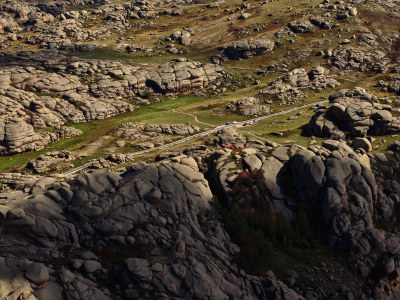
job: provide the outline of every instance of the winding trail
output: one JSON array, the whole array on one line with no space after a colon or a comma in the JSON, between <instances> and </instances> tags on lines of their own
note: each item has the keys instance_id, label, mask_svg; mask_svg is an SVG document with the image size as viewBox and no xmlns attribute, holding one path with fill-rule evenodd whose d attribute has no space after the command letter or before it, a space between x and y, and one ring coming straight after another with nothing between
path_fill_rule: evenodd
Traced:
<instances>
[{"instance_id":1,"label":"winding trail","mask_svg":"<svg viewBox=\"0 0 400 300\"><path fill-rule=\"evenodd\" d=\"M165 149L176 145L181 144L194 139L206 136L212 133L223 129L243 126L243 124L248 123L252 121L256 122L262 120L278 116L293 112L301 109L313 106L320 105L324 104L329 102L329 100L321 100L323 101L315 102L296 107L286 110L281 111L271 114L255 118L250 119L233 124L225 125L221 125L205 131L192 135L183 138L170 143L149 149L139 151L125 154L128 156L135 156L144 154L159 150ZM69 171L61 174L63 176L67 177L79 172L90 166L92 162L90 162Z\"/></svg>"},{"instance_id":2,"label":"winding trail","mask_svg":"<svg viewBox=\"0 0 400 300\"><path fill-rule=\"evenodd\" d=\"M359 83L371 85L373 83L362 81L358 81L350 79L344 78L336 78L337 80L341 80L350 82L355 83Z\"/></svg>"},{"instance_id":3,"label":"winding trail","mask_svg":"<svg viewBox=\"0 0 400 300\"><path fill-rule=\"evenodd\" d=\"M248 131L244 132L254 137L257 137L255 138L265 141L268 140L264 138L260 136L259 136L256 134L252 133Z\"/></svg>"},{"instance_id":4,"label":"winding trail","mask_svg":"<svg viewBox=\"0 0 400 300\"><path fill-rule=\"evenodd\" d=\"M215 126L215 124L211 124L199 121L197 117L197 116L194 115L189 113L181 112L177 111L174 109L171 110L171 111L176 113L190 116L194 118L197 123L202 124L209 126Z\"/></svg>"}]
</instances>

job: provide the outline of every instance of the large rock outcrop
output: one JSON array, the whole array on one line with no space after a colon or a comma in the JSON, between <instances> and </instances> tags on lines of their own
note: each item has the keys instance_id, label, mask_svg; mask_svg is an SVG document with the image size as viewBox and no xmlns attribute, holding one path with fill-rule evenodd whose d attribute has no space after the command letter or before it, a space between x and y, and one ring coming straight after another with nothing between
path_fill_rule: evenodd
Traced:
<instances>
[{"instance_id":1,"label":"large rock outcrop","mask_svg":"<svg viewBox=\"0 0 400 300\"><path fill-rule=\"evenodd\" d=\"M259 99L252 97L247 97L236 101L232 101L232 102L226 105L219 107L216 111L221 113L230 112L245 116L259 116L267 114L272 111L268 105L261 104Z\"/></svg>"},{"instance_id":2,"label":"large rock outcrop","mask_svg":"<svg viewBox=\"0 0 400 300\"><path fill-rule=\"evenodd\" d=\"M258 94L260 97L267 98L271 98L275 101L283 105L288 104L293 104L306 97L306 95L301 92L301 89L309 88L316 91L322 91L327 88L334 88L341 84L331 77L328 70L320 66L312 68L308 73L304 68L295 69L289 72L284 76L272 82Z\"/></svg>"},{"instance_id":3,"label":"large rock outcrop","mask_svg":"<svg viewBox=\"0 0 400 300\"><path fill-rule=\"evenodd\" d=\"M43 173L55 170L60 170L66 168L70 166L67 162L72 160L73 158L70 151L63 150L65 151L59 151L49 152L42 155L33 160L29 161L26 167L31 170L35 173Z\"/></svg>"},{"instance_id":4,"label":"large rock outcrop","mask_svg":"<svg viewBox=\"0 0 400 300\"><path fill-rule=\"evenodd\" d=\"M165 94L171 94L186 93L203 88L211 82L223 76L225 72L222 67L214 64L209 64L203 65L200 63L191 61L183 58L179 58L159 66L157 70L148 74L146 84L157 92Z\"/></svg>"},{"instance_id":5,"label":"large rock outcrop","mask_svg":"<svg viewBox=\"0 0 400 300\"><path fill-rule=\"evenodd\" d=\"M63 131L66 137L75 135L80 132L67 133L64 129L58 129L68 122L89 122L94 120L103 119L133 110L138 106L132 103L134 100L137 104L150 103L140 95L156 92L178 94L200 89L222 77L225 73L222 67L210 64L206 65L182 59L174 60L161 66L156 70L154 65L138 65L134 66L108 60L92 60L72 58L55 51L41 51L34 52L0 53L0 65L4 67L0 72L0 78L2 82L0 89L0 145L2 154L8 154L41 149L45 145L65 136L57 131ZM33 128L45 128L53 127L59 130L44 134L36 134ZM171 131L184 134L198 130L187 130L178 126ZM21 132L19 137L12 132Z\"/></svg>"},{"instance_id":6,"label":"large rock outcrop","mask_svg":"<svg viewBox=\"0 0 400 300\"><path fill-rule=\"evenodd\" d=\"M0 155L6 155L42 149L48 144L56 142L61 138L68 138L82 134L82 131L72 127L62 127L54 132L48 132L36 133L32 125L27 123L24 119L15 117L11 118L0 118Z\"/></svg>"},{"instance_id":7,"label":"large rock outcrop","mask_svg":"<svg viewBox=\"0 0 400 300\"><path fill-rule=\"evenodd\" d=\"M397 276L394 269L389 267L387 261L390 260L396 267L400 263L397 258L400 251L400 238L391 232L377 228L379 219L389 220L393 215L397 199L395 190L399 190L398 186L392 185L389 178L385 180L380 177L378 182L370 168L368 157L360 152L356 153L344 143L336 141L326 140L323 148L316 146L312 146L307 150L300 150L288 160L288 175L291 179L291 185L284 188L294 188L298 196L297 201L309 206L310 211L317 209L317 213L313 216L320 216L321 225L326 230L328 245L350 252L357 258L356 269L362 277L377 276L387 281L383 285L389 286L391 276ZM394 288L384 293L385 300L395 298L399 293L398 289ZM376 272L373 276L374 269Z\"/></svg>"},{"instance_id":8,"label":"large rock outcrop","mask_svg":"<svg viewBox=\"0 0 400 300\"><path fill-rule=\"evenodd\" d=\"M326 57L328 61L334 68L342 70L358 70L362 72L369 71L380 73L384 73L388 70L388 66L391 60L387 56L387 54L381 51L376 49L370 50L366 50L354 48L349 48L347 49L341 49L331 50L327 51Z\"/></svg>"},{"instance_id":9,"label":"large rock outcrop","mask_svg":"<svg viewBox=\"0 0 400 300\"><path fill-rule=\"evenodd\" d=\"M222 51L222 56L227 58L231 60L246 59L256 56L263 55L273 50L275 45L273 41L267 38L259 37L261 38L247 40L243 41L230 45L220 48L220 51Z\"/></svg>"},{"instance_id":10,"label":"large rock outcrop","mask_svg":"<svg viewBox=\"0 0 400 300\"><path fill-rule=\"evenodd\" d=\"M388 259L397 268L400 262L397 257L400 251L400 239L396 234L377 228L380 220L391 220L394 215L397 198L396 193L400 191L399 185L393 182L393 173L386 178L384 174L389 174L386 166L378 173L372 171L369 157L362 151L355 151L345 143L333 140L326 140L322 146L311 146L307 149L297 145L278 147L272 143L256 143L244 138L240 141L237 135L229 145L210 156L209 164L211 175L219 191L229 205L235 203L244 209L248 209L237 188L238 180L250 174L257 179L249 189L254 192L254 197L261 197L266 203L266 218L270 214L277 216L282 215L292 224L298 219L300 211L305 211L312 227L325 238L329 246L354 254L356 271L364 277L377 276L383 280L382 286L390 287L390 276L397 276L394 268L389 268ZM389 291L385 290L382 295L391 299L400 292L396 289ZM261 185L257 174L261 174L263 183ZM375 178L374 172L380 176Z\"/></svg>"},{"instance_id":11,"label":"large rock outcrop","mask_svg":"<svg viewBox=\"0 0 400 300\"><path fill-rule=\"evenodd\" d=\"M306 20L305 21L295 22L291 22L288 24L288 28L295 33L301 33L299 34L308 33L313 33L315 32L315 28L310 21Z\"/></svg>"},{"instance_id":12,"label":"large rock outcrop","mask_svg":"<svg viewBox=\"0 0 400 300\"><path fill-rule=\"evenodd\" d=\"M135 164L117 172L100 170L81 174L70 184L43 180L32 187L30 195L21 192L2 195L5 202L0 208L0 227L3 246L0 255L0 265L3 269L0 290L5 299L15 299L19 297L35 299L60 299L62 294L73 299L110 299L116 296L127 299L136 298L159 298L168 299L187 298L210 299L288 299L303 299L281 282L271 273L266 277L248 276L233 263L232 258L239 249L229 239L221 224L214 216L210 201L212 197L207 181L197 170L197 164L192 158L182 157L174 162L165 161L156 165Z\"/></svg>"},{"instance_id":13,"label":"large rock outcrop","mask_svg":"<svg viewBox=\"0 0 400 300\"><path fill-rule=\"evenodd\" d=\"M362 137L366 135L381 135L394 134L400 132L400 123L399 119L391 114L391 106L377 103L377 97L360 88L356 88L352 90L341 90L329 97L330 103L328 108L323 107L318 110L311 120L308 126L309 132L313 135L321 137L337 138L343 138L346 132L354 136L358 137Z\"/></svg>"}]
</instances>

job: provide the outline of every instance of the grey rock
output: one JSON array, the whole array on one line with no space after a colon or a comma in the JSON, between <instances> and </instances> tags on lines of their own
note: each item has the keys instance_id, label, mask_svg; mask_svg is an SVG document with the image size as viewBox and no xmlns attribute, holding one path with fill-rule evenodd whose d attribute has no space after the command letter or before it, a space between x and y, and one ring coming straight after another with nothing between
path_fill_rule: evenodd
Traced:
<instances>
[{"instance_id":1,"label":"grey rock","mask_svg":"<svg viewBox=\"0 0 400 300\"><path fill-rule=\"evenodd\" d=\"M90 273L96 272L98 270L102 268L102 265L98 262L94 260L87 260L83 263L82 267L85 272Z\"/></svg>"},{"instance_id":2,"label":"grey rock","mask_svg":"<svg viewBox=\"0 0 400 300\"><path fill-rule=\"evenodd\" d=\"M320 66L312 68L308 73L304 68L295 69L289 72L284 76L272 82L257 95L260 97L270 97L277 102L283 105L288 104L293 104L306 97L301 91L301 89L309 88L317 91L321 91L329 87L334 88L340 84L330 76L328 70Z\"/></svg>"},{"instance_id":3,"label":"grey rock","mask_svg":"<svg viewBox=\"0 0 400 300\"><path fill-rule=\"evenodd\" d=\"M262 164L261 160L254 155L250 155L252 156L247 156L243 158L244 165L251 171L253 171L261 168Z\"/></svg>"},{"instance_id":4,"label":"grey rock","mask_svg":"<svg viewBox=\"0 0 400 300\"><path fill-rule=\"evenodd\" d=\"M292 22L288 24L288 27L295 33L311 33L315 32L315 28L308 20L301 22Z\"/></svg>"},{"instance_id":5,"label":"grey rock","mask_svg":"<svg viewBox=\"0 0 400 300\"><path fill-rule=\"evenodd\" d=\"M147 282L151 281L152 277L152 273L150 269L147 261L142 259L136 258L128 258L125 262L126 265L129 271L131 272L140 280Z\"/></svg>"},{"instance_id":6,"label":"grey rock","mask_svg":"<svg viewBox=\"0 0 400 300\"><path fill-rule=\"evenodd\" d=\"M187 93L196 90L201 89L217 79L223 76L225 72L221 66L209 64L205 65L185 59L176 59L168 63L163 64L154 72L147 75L146 85L148 86L157 92L165 94L170 94Z\"/></svg>"},{"instance_id":7,"label":"grey rock","mask_svg":"<svg viewBox=\"0 0 400 300\"><path fill-rule=\"evenodd\" d=\"M362 149L368 152L372 151L372 146L370 141L366 138L356 138L353 140L352 147L352 148L356 150L358 149Z\"/></svg>"},{"instance_id":8,"label":"grey rock","mask_svg":"<svg viewBox=\"0 0 400 300\"><path fill-rule=\"evenodd\" d=\"M353 136L362 138L366 135L381 135L394 134L400 132L400 121L389 112L386 107L372 103L377 97L368 93L364 89L358 88L351 90L342 90L330 96L330 106L326 109L318 110L311 120L308 127L311 134L321 137L340 138L344 136L344 132L350 132ZM366 145L363 146L364 150L370 149L367 141L365 141ZM354 143L361 143L361 138Z\"/></svg>"},{"instance_id":9,"label":"grey rock","mask_svg":"<svg viewBox=\"0 0 400 300\"><path fill-rule=\"evenodd\" d=\"M274 42L269 39L265 37L259 37L261 38L247 40L243 41L221 48L222 54L224 56L228 59L234 60L243 59L247 59L256 56L262 55L271 52L274 48Z\"/></svg>"},{"instance_id":10,"label":"grey rock","mask_svg":"<svg viewBox=\"0 0 400 300\"><path fill-rule=\"evenodd\" d=\"M216 111L219 112L225 112L227 111L239 114L239 115L248 116L255 116L253 117L264 115L269 113L272 111L268 105L266 105L260 104L260 100L254 97L247 97L237 101L232 101L230 104L219 107Z\"/></svg>"},{"instance_id":11,"label":"grey rock","mask_svg":"<svg viewBox=\"0 0 400 300\"><path fill-rule=\"evenodd\" d=\"M48 270L46 266L40 263L31 263L27 268L25 275L26 278L32 282L38 285L40 285L45 283L50 280L49 279L49 274Z\"/></svg>"},{"instance_id":12,"label":"grey rock","mask_svg":"<svg viewBox=\"0 0 400 300\"><path fill-rule=\"evenodd\" d=\"M385 53L379 50L374 49L365 51L361 49L351 48L341 49L334 50L328 58L329 63L334 67L338 69L355 69L363 72L366 71L372 71L378 73L383 73L387 71L390 60Z\"/></svg>"}]
</instances>

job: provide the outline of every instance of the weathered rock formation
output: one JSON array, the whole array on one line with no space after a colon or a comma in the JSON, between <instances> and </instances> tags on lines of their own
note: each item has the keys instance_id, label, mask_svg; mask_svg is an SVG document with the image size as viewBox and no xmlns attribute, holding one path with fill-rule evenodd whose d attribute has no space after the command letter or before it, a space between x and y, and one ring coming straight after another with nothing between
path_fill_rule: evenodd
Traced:
<instances>
[{"instance_id":1,"label":"weathered rock formation","mask_svg":"<svg viewBox=\"0 0 400 300\"><path fill-rule=\"evenodd\" d=\"M227 58L231 60L246 59L256 56L263 55L272 51L275 45L273 41L267 38L261 37L260 38L247 40L243 41L230 45L220 48L221 53L222 51L222 56Z\"/></svg>"},{"instance_id":2,"label":"weathered rock formation","mask_svg":"<svg viewBox=\"0 0 400 300\"><path fill-rule=\"evenodd\" d=\"M164 144L170 142L178 136L183 135L192 134L200 131L200 128L189 123L185 124L177 124L173 125L163 124L154 124L134 123L126 123L120 125L112 135L122 139L116 143L121 147L131 144L133 147L137 147L145 149L154 148L156 144Z\"/></svg>"},{"instance_id":3,"label":"weathered rock formation","mask_svg":"<svg viewBox=\"0 0 400 300\"><path fill-rule=\"evenodd\" d=\"M51 170L55 171L71 166L65 162L72 161L73 157L70 151L63 150L65 151L58 151L50 152L46 153L31 161L27 164L27 168L32 169L34 173L43 173L48 172Z\"/></svg>"},{"instance_id":4,"label":"weathered rock formation","mask_svg":"<svg viewBox=\"0 0 400 300\"><path fill-rule=\"evenodd\" d=\"M315 28L311 23L310 21L306 20L305 21L299 22L292 22L288 24L289 29L295 33L301 33L299 34L308 33L313 33L315 32Z\"/></svg>"},{"instance_id":5,"label":"weathered rock formation","mask_svg":"<svg viewBox=\"0 0 400 300\"><path fill-rule=\"evenodd\" d=\"M237 196L238 191L235 187L238 179L247 171L257 174L261 170L263 185L259 183L252 185L252 190L266 201L268 213L285 216L289 222L294 222L300 210L306 211L312 226L327 239L328 245L353 254L356 261L356 269L363 277L376 276L383 278L382 285L388 287L391 276L396 276L395 269L399 263L398 258L400 239L396 234L377 228L376 220L392 220L400 188L393 178L398 178L398 164L392 168L383 165L379 171L375 168L371 170L370 158L362 151L355 151L343 142L327 140L320 146L311 146L307 149L297 145L291 145L280 147L271 144L255 143L250 147L249 141L242 136L241 140L232 133L232 144L214 153L210 158L211 176L215 181L219 191L232 206L233 200L241 206L246 207ZM389 290L382 290L382 296L393 297L399 293L397 289ZM390 267L388 260L396 267ZM373 275L374 269L379 271ZM276 147L272 152L271 146Z\"/></svg>"},{"instance_id":6,"label":"weathered rock formation","mask_svg":"<svg viewBox=\"0 0 400 300\"><path fill-rule=\"evenodd\" d=\"M384 73L388 71L388 67L390 60L385 53L379 50L369 50L365 51L361 49L351 48L346 49L338 49L331 51L332 50L327 51L326 57L328 61L334 68L344 70L349 70L353 69L361 71L361 72L370 71L378 73Z\"/></svg>"},{"instance_id":7,"label":"weathered rock formation","mask_svg":"<svg viewBox=\"0 0 400 300\"><path fill-rule=\"evenodd\" d=\"M240 115L247 116L259 116L267 114L271 112L269 105L260 104L260 100L254 97L247 97L237 101L233 101L229 104L220 107L215 111L224 113L225 112L231 112L236 113Z\"/></svg>"},{"instance_id":8,"label":"weathered rock formation","mask_svg":"<svg viewBox=\"0 0 400 300\"><path fill-rule=\"evenodd\" d=\"M178 94L200 89L226 74L221 67L214 65L203 65L182 59L178 59L161 66L154 72L154 66L132 66L117 62L102 60L81 60L72 58L50 51L38 52L4 53L0 54L0 64L4 66L0 72L2 84L0 88L0 145L2 154L8 154L41 149L44 145L56 141L60 138L79 134L76 130L69 134L64 131L41 134L36 134L32 128L39 128L52 127L59 128L68 122L78 123L107 118L122 113L134 110L136 106L130 102L136 99L138 104L142 103L140 95L155 91L157 92ZM18 137L12 132L22 132Z\"/></svg>"},{"instance_id":9,"label":"weathered rock formation","mask_svg":"<svg viewBox=\"0 0 400 300\"><path fill-rule=\"evenodd\" d=\"M325 18L322 18L318 16L315 16L311 18L310 19L311 24L312 24L319 27L320 29L329 30L337 26L333 21Z\"/></svg>"},{"instance_id":10,"label":"weathered rock formation","mask_svg":"<svg viewBox=\"0 0 400 300\"><path fill-rule=\"evenodd\" d=\"M312 68L308 73L304 68L295 69L289 72L284 76L272 82L258 94L260 97L268 99L269 98L282 104L293 104L307 96L301 92L301 89L309 88L318 91L322 91L327 88L334 88L340 84L329 75L329 71L320 66Z\"/></svg>"},{"instance_id":11,"label":"weathered rock formation","mask_svg":"<svg viewBox=\"0 0 400 300\"><path fill-rule=\"evenodd\" d=\"M393 92L398 94L399 96L400 94L400 78L398 77L392 77L390 80L388 87L387 85L387 89L389 92Z\"/></svg>"},{"instance_id":12,"label":"weathered rock formation","mask_svg":"<svg viewBox=\"0 0 400 300\"><path fill-rule=\"evenodd\" d=\"M13 298L24 297L35 299L61 299L61 295L76 299L110 299L116 296L123 298L161 297L165 299L188 298L219 299L239 299L243 297L273 299L280 298L303 299L281 282L271 273L266 277L248 276L233 263L232 258L239 249L230 240L220 223L212 214L213 209L210 203L212 196L206 180L196 169L196 164L193 159L181 157L180 163L165 162L155 165L136 164L118 172L110 172L101 170L80 174L72 184L54 184L47 188L45 184L36 187L34 196L22 193L5 195L4 204L0 207L2 240L3 247L0 256L0 264L3 270L0 285L0 292ZM57 261L65 261L61 266ZM95 278L102 278L101 283ZM23 200L29 196L30 201ZM60 250L69 248L66 252Z\"/></svg>"},{"instance_id":13,"label":"weathered rock formation","mask_svg":"<svg viewBox=\"0 0 400 300\"><path fill-rule=\"evenodd\" d=\"M63 127L53 132L48 132L36 133L33 128L33 126L27 123L21 118L11 117L13 118L0 118L0 155L5 155L43 149L47 144L56 142L61 138L68 138L79 135L83 132L73 127Z\"/></svg>"},{"instance_id":14,"label":"weathered rock formation","mask_svg":"<svg viewBox=\"0 0 400 300\"><path fill-rule=\"evenodd\" d=\"M151 124L144 127L144 131L147 132L151 132L168 134L175 135L183 135L195 133L200 131L200 128L191 124L178 124L174 125L160 124Z\"/></svg>"},{"instance_id":15,"label":"weathered rock formation","mask_svg":"<svg viewBox=\"0 0 400 300\"><path fill-rule=\"evenodd\" d=\"M203 65L197 62L193 62L183 58L179 58L160 66L157 70L150 73L147 77L146 84L154 90L154 91L165 94L171 94L186 93L203 88L209 83L224 75L224 71L222 67L212 64Z\"/></svg>"},{"instance_id":16,"label":"weathered rock formation","mask_svg":"<svg viewBox=\"0 0 400 300\"><path fill-rule=\"evenodd\" d=\"M353 90L341 90L330 96L330 104L328 108L319 108L308 126L310 134L321 137L327 137L339 139L344 137L346 132L354 136L361 137L368 135L381 135L394 134L400 132L400 122L397 117L393 116L390 111L392 106L376 103L377 97L368 93L363 89L357 88Z\"/></svg>"}]
</instances>

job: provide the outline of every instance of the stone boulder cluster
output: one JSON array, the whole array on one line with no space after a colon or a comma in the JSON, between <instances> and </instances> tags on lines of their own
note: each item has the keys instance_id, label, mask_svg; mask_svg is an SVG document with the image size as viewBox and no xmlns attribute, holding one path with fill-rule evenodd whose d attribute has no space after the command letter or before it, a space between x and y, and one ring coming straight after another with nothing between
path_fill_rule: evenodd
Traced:
<instances>
[{"instance_id":1,"label":"stone boulder cluster","mask_svg":"<svg viewBox=\"0 0 400 300\"><path fill-rule=\"evenodd\" d=\"M371 168L371 162L386 159L383 155L367 156L364 151L354 150L344 142L333 140L325 140L322 147L314 145L307 148L296 145L281 146L268 141L263 143L244 138L236 133L226 131L218 134L223 140L214 138L212 142L224 147L227 137L231 137L226 147L211 154L209 165L214 184L231 206L235 200L243 206L233 193L237 180L244 171L255 172L262 170L264 185L261 191L259 185L252 186L258 191L254 194L263 195L271 213L284 216L290 222L299 217L297 213L301 207L314 216L311 222L321 231L329 246L351 253L355 260L355 271L365 278L376 276L382 279L381 284L373 291L385 299L399 295L399 290L393 287L391 281L396 276L399 264L400 239L396 234L380 229L378 220L390 220L394 217L400 187L397 181L399 172L398 163L392 161L393 169L385 165Z\"/></svg>"},{"instance_id":2,"label":"stone boulder cluster","mask_svg":"<svg viewBox=\"0 0 400 300\"><path fill-rule=\"evenodd\" d=\"M178 41L179 43L180 44L185 46L189 45L192 41L191 36L194 32L192 29L188 29L184 28L184 29L177 31L173 32L169 37L165 38L165 41Z\"/></svg>"},{"instance_id":3,"label":"stone boulder cluster","mask_svg":"<svg viewBox=\"0 0 400 300\"><path fill-rule=\"evenodd\" d=\"M358 258L357 269L361 276L367 277L377 268L383 270L380 276L386 277L391 275L395 268L388 267L388 260L393 260L393 265L398 265L397 256L400 250L398 236L386 231L377 228L373 220L390 218L394 212L394 207L397 200L395 194L398 189L398 185L390 185L386 188L379 184L369 166L369 158L361 152L355 152L343 142L326 140L322 148L313 146L306 150L302 150L295 154L289 161L289 171L292 177L292 185L295 189L299 198L298 201L304 201L310 205L321 207L321 212L327 233L328 245L349 251ZM393 294L399 291L392 291Z\"/></svg>"},{"instance_id":4,"label":"stone boulder cluster","mask_svg":"<svg viewBox=\"0 0 400 300\"><path fill-rule=\"evenodd\" d=\"M81 174L70 184L45 182L29 192L9 193L3 196L0 209L2 240L7 246L3 247L0 256L0 264L4 280L0 280L0 291L10 299L61 299L65 296L72 299L111 299L117 296L125 299L146 298L180 299L185 298L218 299L260 299L305 299L280 281L270 272L264 277L248 275L235 264L232 258L239 250L230 240L222 225L212 212L211 198L212 194L204 176L197 170L195 161L188 157L181 157L173 162L163 162L153 165L137 164L112 172L101 170Z\"/></svg>"},{"instance_id":5,"label":"stone boulder cluster","mask_svg":"<svg viewBox=\"0 0 400 300\"><path fill-rule=\"evenodd\" d=\"M25 44L38 45L42 48L57 50L74 51L92 51L98 48L98 44L92 43L93 40L98 40L113 36L112 30L126 31L132 27L130 20L141 19L146 20L153 19L157 16L153 6L149 1L133 1L123 4L116 4L110 1L89 1L57 1L53 1L49 3L41 1L5 1L0 7L0 33L6 33L15 34L25 29L32 34L23 39ZM84 28L84 22L95 22L99 19L103 20L101 25L95 28Z\"/></svg>"},{"instance_id":6,"label":"stone boulder cluster","mask_svg":"<svg viewBox=\"0 0 400 300\"><path fill-rule=\"evenodd\" d=\"M73 127L68 127L64 126L53 132L46 132L36 133L32 125L27 123L24 119L14 117L8 118L0 117L0 155L7 155L30 151L35 151L43 149L48 144L56 142L63 138L70 138L82 134L82 131Z\"/></svg>"},{"instance_id":7,"label":"stone boulder cluster","mask_svg":"<svg viewBox=\"0 0 400 300\"><path fill-rule=\"evenodd\" d=\"M179 58L158 67L158 69L148 74L147 85L157 92L164 94L169 94L186 93L195 90L201 89L218 78L224 76L225 72L223 68L214 64L209 64L203 65L200 63L191 61L183 58Z\"/></svg>"},{"instance_id":8,"label":"stone boulder cluster","mask_svg":"<svg viewBox=\"0 0 400 300\"><path fill-rule=\"evenodd\" d=\"M337 26L338 26L335 22L327 18L323 18L319 16L314 16L309 19L310 23L320 28L320 29L329 30Z\"/></svg>"},{"instance_id":9,"label":"stone boulder cluster","mask_svg":"<svg viewBox=\"0 0 400 300\"><path fill-rule=\"evenodd\" d=\"M291 22L288 24L288 28L295 33L303 34L304 33L313 33L315 32L315 28L310 21L306 20L305 21L297 22Z\"/></svg>"},{"instance_id":10,"label":"stone boulder cluster","mask_svg":"<svg viewBox=\"0 0 400 300\"><path fill-rule=\"evenodd\" d=\"M27 168L32 170L35 173L43 173L51 171L49 170L56 171L60 170L64 168L67 168L71 165L68 162L72 160L73 156L70 151L62 150L64 151L59 151L49 152L42 155L31 161L27 164Z\"/></svg>"},{"instance_id":11,"label":"stone boulder cluster","mask_svg":"<svg viewBox=\"0 0 400 300\"><path fill-rule=\"evenodd\" d=\"M265 177L266 186L268 187L268 194L266 201L269 209L273 214L285 216L290 222L294 221L295 217L294 213L290 208L291 199L287 198L278 184L279 177L278 174L283 166L283 163L273 155L275 154L287 156L288 150L287 148L275 150L272 156L268 158L263 154L273 149L274 144L266 144L256 141L247 140L242 136L226 130L220 133L220 135L230 137L238 142L230 144L235 145L235 149L240 150L240 154L233 155L235 150L227 148L216 151L212 158L212 170L215 183L222 192L227 202L231 205L233 204L233 192L232 190L239 175L246 169L250 171L262 170ZM213 140L223 146L226 142L222 140Z\"/></svg>"},{"instance_id":12,"label":"stone boulder cluster","mask_svg":"<svg viewBox=\"0 0 400 300\"><path fill-rule=\"evenodd\" d=\"M315 114L311 120L308 126L310 134L320 137L325 137L338 139L343 138L348 134L354 137L363 137L367 135L373 135L377 136L400 133L400 120L391 113L392 107L387 104L379 104L376 96L368 93L362 88L356 88L352 90L341 90L333 94L329 97L330 103L328 107L322 107L316 110Z\"/></svg>"},{"instance_id":13,"label":"stone boulder cluster","mask_svg":"<svg viewBox=\"0 0 400 300\"><path fill-rule=\"evenodd\" d=\"M389 84L386 87L386 89L387 91L397 93L395 94L400 95L400 77L392 77L390 80ZM400 71L398 72L399 74L400 72Z\"/></svg>"},{"instance_id":14,"label":"stone boulder cluster","mask_svg":"<svg viewBox=\"0 0 400 300\"><path fill-rule=\"evenodd\" d=\"M315 15L308 19L299 20L288 23L288 29L297 34L301 34L314 33L317 27L324 30L329 30L339 26L336 22L339 21L344 21L349 19L358 15L357 8L353 5L357 2L353 2L346 4L343 2L337 1L333 4L328 1L324 1L318 5L318 8L321 9L320 15Z\"/></svg>"},{"instance_id":15,"label":"stone boulder cluster","mask_svg":"<svg viewBox=\"0 0 400 300\"><path fill-rule=\"evenodd\" d=\"M47 12L43 11L38 7L34 5L30 5L23 1L5 1L5 3L2 3L0 7L0 33L16 33L22 30L21 26L24 24L35 24L36 26L40 26L46 23L52 22L55 19L53 15Z\"/></svg>"},{"instance_id":16,"label":"stone boulder cluster","mask_svg":"<svg viewBox=\"0 0 400 300\"><path fill-rule=\"evenodd\" d=\"M289 72L284 76L272 82L266 87L261 90L258 95L260 98L264 98L284 105L289 104L293 104L300 100L306 98L305 94L301 92L301 89L310 89L321 92L327 88L334 88L340 84L329 75L329 71L321 66L317 66L312 68L308 73L304 68L295 69Z\"/></svg>"},{"instance_id":17,"label":"stone boulder cluster","mask_svg":"<svg viewBox=\"0 0 400 300\"><path fill-rule=\"evenodd\" d=\"M363 72L370 71L378 73L384 73L388 71L390 64L390 60L385 52L377 49L370 49L346 48L348 49L343 49L327 50L325 56L329 63L334 69L345 70L357 70Z\"/></svg>"},{"instance_id":18,"label":"stone boulder cluster","mask_svg":"<svg viewBox=\"0 0 400 300\"><path fill-rule=\"evenodd\" d=\"M128 155L117 153L119 154L111 154L105 157L100 158L92 160L89 161L89 169L108 169L117 167L119 165L127 163L132 161L132 157Z\"/></svg>"},{"instance_id":19,"label":"stone boulder cluster","mask_svg":"<svg viewBox=\"0 0 400 300\"><path fill-rule=\"evenodd\" d=\"M192 134L200 131L200 128L191 124L178 124L174 125L160 124L151 124L144 127L144 132L160 133L174 135L183 135Z\"/></svg>"},{"instance_id":20,"label":"stone boulder cluster","mask_svg":"<svg viewBox=\"0 0 400 300\"><path fill-rule=\"evenodd\" d=\"M220 48L221 54L213 57L213 60L222 58L223 59L236 60L243 59L247 59L256 56L263 55L267 53L272 52L275 46L275 43L267 37L260 37L255 39L245 40L231 45L225 46Z\"/></svg>"},{"instance_id":21,"label":"stone boulder cluster","mask_svg":"<svg viewBox=\"0 0 400 300\"><path fill-rule=\"evenodd\" d=\"M60 138L71 137L80 134L78 129L62 127L68 122L76 123L108 118L129 111L133 111L137 106L131 103L134 101L138 104L149 102L141 96L149 92L176 94L190 92L194 90L201 89L225 74L222 67L210 64L206 65L182 59L178 59L163 65L154 70L154 66L141 65L133 66L106 60L82 60L61 55L51 51L36 52L6 53L0 54L0 63L3 67L0 73L2 84L0 88L0 140L1 154L9 154L41 149L46 145L56 141ZM34 129L53 127L58 128L56 132L35 133Z\"/></svg>"},{"instance_id":22,"label":"stone boulder cluster","mask_svg":"<svg viewBox=\"0 0 400 300\"><path fill-rule=\"evenodd\" d=\"M200 131L200 128L189 123L185 124L176 124L172 125L164 124L155 124L133 123L126 123L121 125L114 131L113 135L118 138L117 146L121 147L130 145L133 147L138 147L144 149L150 149L155 147L155 144L161 145L170 142L178 136L193 134Z\"/></svg>"},{"instance_id":23,"label":"stone boulder cluster","mask_svg":"<svg viewBox=\"0 0 400 300\"><path fill-rule=\"evenodd\" d=\"M26 192L30 191L35 184L36 182L40 181L40 177L34 175L17 173L4 173L4 172L0 174L0 193L5 192L11 190L22 190Z\"/></svg>"},{"instance_id":24,"label":"stone boulder cluster","mask_svg":"<svg viewBox=\"0 0 400 300\"><path fill-rule=\"evenodd\" d=\"M254 97L248 97L241 99L220 107L215 112L220 113L230 112L245 116L250 116L255 117L267 114L272 111L268 105L260 104L260 100Z\"/></svg>"},{"instance_id":25,"label":"stone boulder cluster","mask_svg":"<svg viewBox=\"0 0 400 300\"><path fill-rule=\"evenodd\" d=\"M72 181L57 181L56 178L17 174L2 174L0 182L3 192L0 196L0 229L4 246L0 254L0 263L11 277L0 283L0 290L8 295L41 299L56 299L61 294L78 299L92 298L109 299L115 296L127 299L151 297L175 298L238 299L307 299L312 295L335 295L331 288L324 290L295 283L296 273L288 273L289 287L280 281L270 272L261 277L249 275L239 268L233 258L241 251L230 239L219 218L212 201L215 194L229 205L243 205L245 199L238 198L236 184L243 174L261 174L262 182L252 187L252 191L263 199L270 214L284 217L290 225L298 221L300 210L317 217L309 225L317 229L330 247L351 253L355 271L365 278L379 277L381 284L372 291L363 288L364 298L376 293L385 298L400 294L391 281L399 268L400 240L396 234L380 229L379 220L394 220L400 189L397 177L400 173L394 161L390 166L374 164L387 158L380 155L367 155L363 151L338 140L325 140L321 146L312 145L307 148L294 144L282 146L270 141L260 141L247 138L232 129L224 129L211 136L205 146L195 146L182 152L160 154L154 164L134 164L112 172L107 170L93 170L79 175ZM65 152L53 152L31 162L33 168L48 168L47 161L66 163L72 154ZM129 158L122 154L115 154L93 162L92 168L103 169L129 162ZM142 125L158 133L168 127L163 125ZM10 187L18 190L6 192Z\"/></svg>"}]
</instances>

